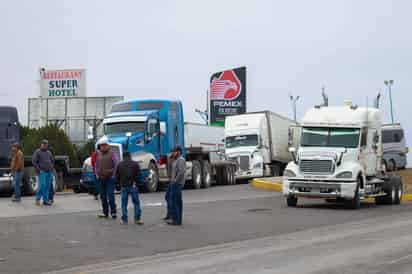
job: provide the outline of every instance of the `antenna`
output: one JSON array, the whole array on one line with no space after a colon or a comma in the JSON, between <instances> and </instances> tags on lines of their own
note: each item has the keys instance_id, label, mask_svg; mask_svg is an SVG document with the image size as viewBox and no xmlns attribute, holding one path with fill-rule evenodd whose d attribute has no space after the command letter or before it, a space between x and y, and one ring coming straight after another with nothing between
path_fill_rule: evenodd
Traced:
<instances>
[{"instance_id":1,"label":"antenna","mask_svg":"<svg viewBox=\"0 0 412 274\"><path fill-rule=\"evenodd\" d=\"M381 88L380 90L379 88L378 93L375 99L374 104L375 108L379 109L380 105L381 92Z\"/></svg>"}]
</instances>

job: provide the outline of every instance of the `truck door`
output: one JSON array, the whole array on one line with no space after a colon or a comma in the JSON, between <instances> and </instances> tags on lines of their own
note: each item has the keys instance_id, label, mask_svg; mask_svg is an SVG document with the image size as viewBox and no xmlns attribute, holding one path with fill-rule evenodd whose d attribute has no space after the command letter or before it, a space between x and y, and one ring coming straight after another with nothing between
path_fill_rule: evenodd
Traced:
<instances>
[{"instance_id":1,"label":"truck door","mask_svg":"<svg viewBox=\"0 0 412 274\"><path fill-rule=\"evenodd\" d=\"M146 146L148 150L149 151L154 155L156 159L159 159L160 153L160 125L158 120L156 119L151 118L150 120L149 118L147 125L146 138Z\"/></svg>"},{"instance_id":2,"label":"truck door","mask_svg":"<svg viewBox=\"0 0 412 274\"><path fill-rule=\"evenodd\" d=\"M367 176L370 175L375 175L377 171L377 167L378 153L377 149L375 149L373 140L376 130L374 129L369 129L365 127L361 129L360 157L359 158L361 163L364 168L365 171Z\"/></svg>"}]
</instances>

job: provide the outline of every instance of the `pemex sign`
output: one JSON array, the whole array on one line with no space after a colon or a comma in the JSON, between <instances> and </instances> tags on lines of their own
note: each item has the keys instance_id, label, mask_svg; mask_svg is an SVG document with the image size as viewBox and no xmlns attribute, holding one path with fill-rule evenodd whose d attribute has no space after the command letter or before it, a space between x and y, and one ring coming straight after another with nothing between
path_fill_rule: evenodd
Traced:
<instances>
[{"instance_id":1,"label":"pemex sign","mask_svg":"<svg viewBox=\"0 0 412 274\"><path fill-rule=\"evenodd\" d=\"M82 97L86 96L86 71L83 69L77 69L55 70L45 70L43 69L40 71L41 79L40 87L41 97Z\"/></svg>"},{"instance_id":2,"label":"pemex sign","mask_svg":"<svg viewBox=\"0 0 412 274\"><path fill-rule=\"evenodd\" d=\"M233 69L213 74L210 80L210 121L212 125L224 125L225 117L231 115L241 114L246 112L246 66Z\"/></svg>"}]
</instances>

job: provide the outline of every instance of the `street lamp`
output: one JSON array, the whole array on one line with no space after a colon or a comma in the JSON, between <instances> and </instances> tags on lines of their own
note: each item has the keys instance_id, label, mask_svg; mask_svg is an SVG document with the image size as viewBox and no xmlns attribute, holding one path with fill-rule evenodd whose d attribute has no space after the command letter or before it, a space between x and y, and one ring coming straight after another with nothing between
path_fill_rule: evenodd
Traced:
<instances>
[{"instance_id":1,"label":"street lamp","mask_svg":"<svg viewBox=\"0 0 412 274\"><path fill-rule=\"evenodd\" d=\"M297 111L297 101L299 100L300 96L296 96L290 95L290 100L291 102L294 115L294 121L297 121L296 113Z\"/></svg>"},{"instance_id":2,"label":"street lamp","mask_svg":"<svg viewBox=\"0 0 412 274\"><path fill-rule=\"evenodd\" d=\"M385 80L384 83L388 88L390 100L391 117L392 125L394 122L393 110L392 99L391 88L394 83L394 80Z\"/></svg>"}]
</instances>

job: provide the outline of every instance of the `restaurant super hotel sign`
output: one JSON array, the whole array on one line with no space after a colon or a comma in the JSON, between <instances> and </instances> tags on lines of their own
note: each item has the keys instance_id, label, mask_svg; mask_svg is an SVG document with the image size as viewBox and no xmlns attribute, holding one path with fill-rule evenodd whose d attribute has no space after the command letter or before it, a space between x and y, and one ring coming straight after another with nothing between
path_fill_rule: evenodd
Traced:
<instances>
[{"instance_id":1,"label":"restaurant super hotel sign","mask_svg":"<svg viewBox=\"0 0 412 274\"><path fill-rule=\"evenodd\" d=\"M83 69L52 70L47 70L41 69L40 73L41 75L41 97L86 97L86 71Z\"/></svg>"}]
</instances>

